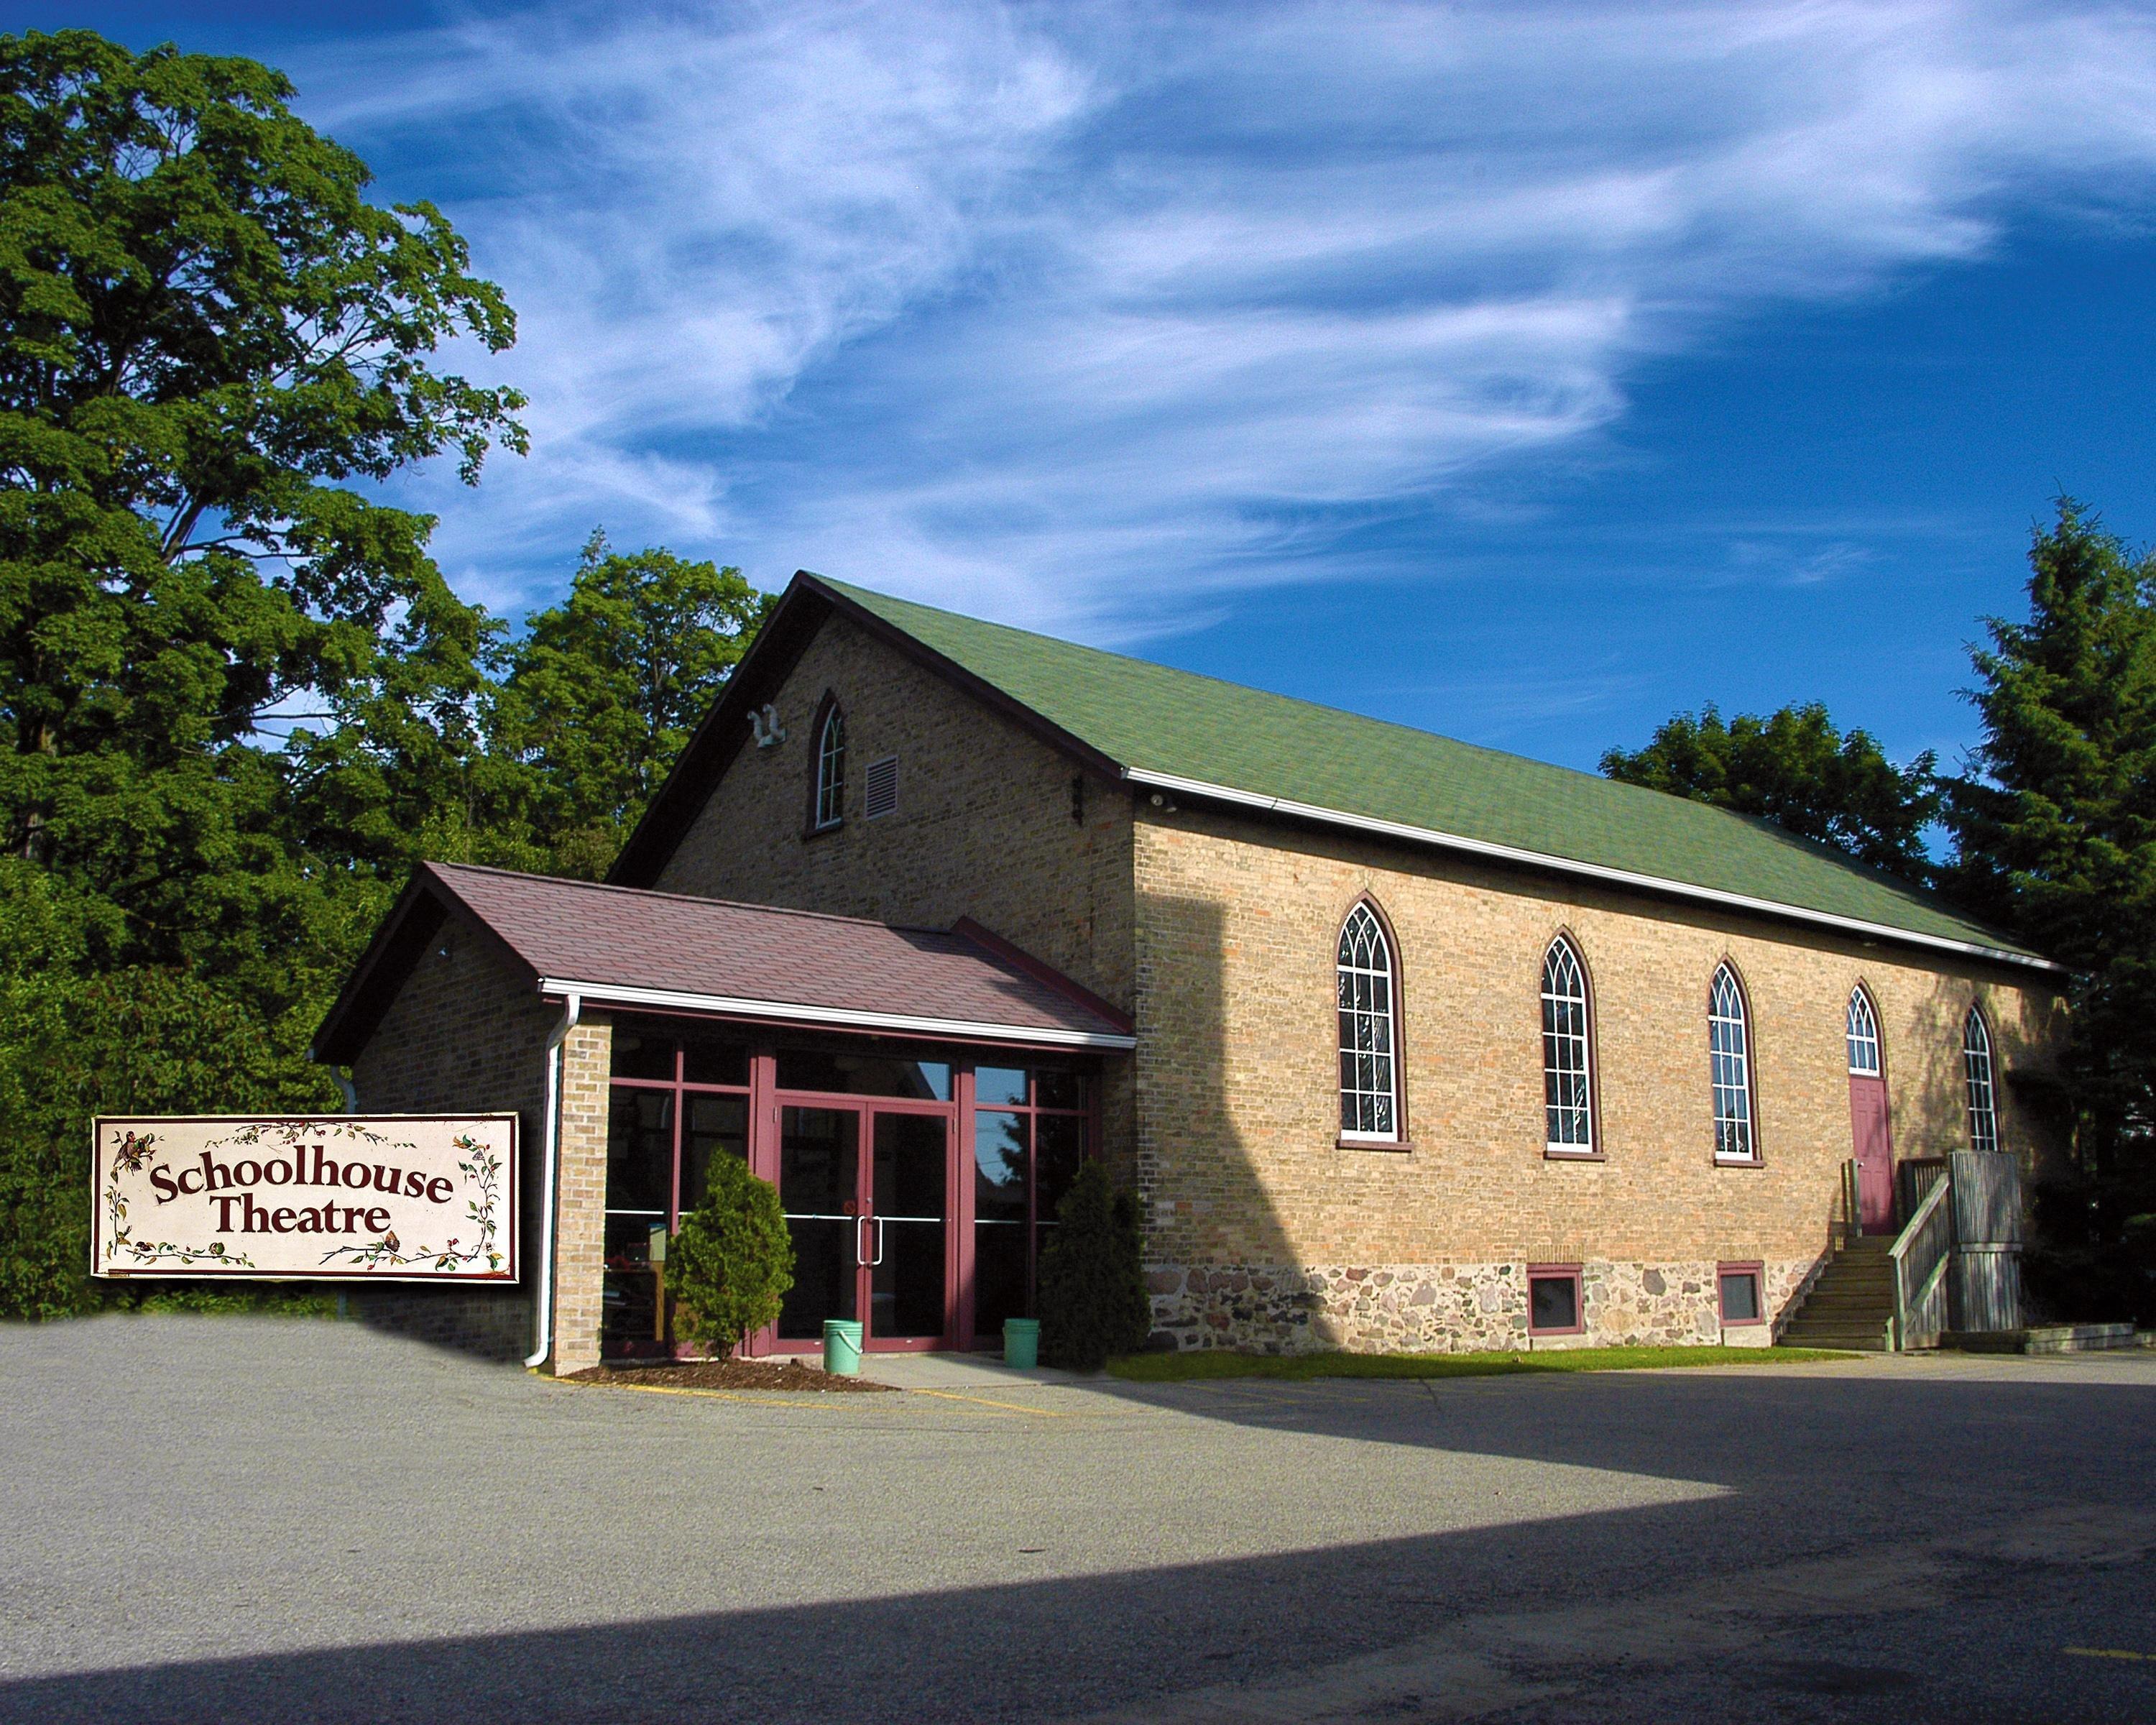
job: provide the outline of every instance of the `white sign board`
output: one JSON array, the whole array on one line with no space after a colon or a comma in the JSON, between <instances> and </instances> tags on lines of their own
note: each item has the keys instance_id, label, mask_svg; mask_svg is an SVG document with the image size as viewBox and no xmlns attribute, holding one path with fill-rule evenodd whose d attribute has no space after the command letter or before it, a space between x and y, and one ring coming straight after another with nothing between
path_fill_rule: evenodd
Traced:
<instances>
[{"instance_id":1,"label":"white sign board","mask_svg":"<svg viewBox=\"0 0 2156 1725\"><path fill-rule=\"evenodd\" d=\"M92 1273L95 1276L515 1282L517 1278L516 1115L392 1116L101 1117L94 1122Z\"/></svg>"}]
</instances>

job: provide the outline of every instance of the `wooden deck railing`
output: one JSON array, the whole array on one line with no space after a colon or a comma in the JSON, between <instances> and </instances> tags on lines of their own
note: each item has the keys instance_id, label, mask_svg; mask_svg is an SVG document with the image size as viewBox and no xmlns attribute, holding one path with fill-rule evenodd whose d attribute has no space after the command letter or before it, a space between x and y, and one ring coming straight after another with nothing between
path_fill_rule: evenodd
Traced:
<instances>
[{"instance_id":1,"label":"wooden deck railing","mask_svg":"<svg viewBox=\"0 0 2156 1725\"><path fill-rule=\"evenodd\" d=\"M1947 1277L1955 1241L1951 1180L1942 1178L1930 1187L1889 1250L1894 1270L1895 1305L1894 1346L1898 1349L1933 1346L1948 1326Z\"/></svg>"}]
</instances>

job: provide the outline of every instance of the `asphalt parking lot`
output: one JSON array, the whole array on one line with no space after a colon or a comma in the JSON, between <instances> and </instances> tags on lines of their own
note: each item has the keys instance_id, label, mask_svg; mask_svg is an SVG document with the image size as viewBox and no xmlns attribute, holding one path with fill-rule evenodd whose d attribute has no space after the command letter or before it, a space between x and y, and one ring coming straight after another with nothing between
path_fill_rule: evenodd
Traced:
<instances>
[{"instance_id":1,"label":"asphalt parking lot","mask_svg":"<svg viewBox=\"0 0 2156 1725\"><path fill-rule=\"evenodd\" d=\"M806 1720L2151 1720L2156 1705L2156 1355L1870 1360L1840 1365L1403 1383L1123 1386L916 1364L906 1394L780 1399L651 1394L564 1386L336 1323L164 1317L0 1332L0 1721Z\"/></svg>"}]
</instances>

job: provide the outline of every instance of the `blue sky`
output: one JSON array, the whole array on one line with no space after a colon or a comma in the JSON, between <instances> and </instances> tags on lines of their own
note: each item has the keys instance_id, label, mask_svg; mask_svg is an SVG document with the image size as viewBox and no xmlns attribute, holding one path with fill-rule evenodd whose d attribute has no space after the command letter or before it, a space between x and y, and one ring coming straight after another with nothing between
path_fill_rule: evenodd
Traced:
<instances>
[{"instance_id":1,"label":"blue sky","mask_svg":"<svg viewBox=\"0 0 2156 1725\"><path fill-rule=\"evenodd\" d=\"M2149 284L2156 253L2156 19L2146 9L1953 4L1002 6L958 0L795 4L485 7L75 6L68 18L131 42L256 54L295 77L302 113L376 165L384 195L441 203L521 313L520 346L499 362L459 359L531 394L531 456L498 459L475 493L428 472L398 491L442 516L436 549L459 590L511 616L557 595L588 530L734 563L768 588L799 567L1580 767L1705 700L1738 711L1816 697L1903 756L1969 743L1966 649L1983 615L2017 608L2029 527L2064 487L2133 540L2152 536ZM7 8L11 27L54 23L49 8Z\"/></svg>"}]
</instances>

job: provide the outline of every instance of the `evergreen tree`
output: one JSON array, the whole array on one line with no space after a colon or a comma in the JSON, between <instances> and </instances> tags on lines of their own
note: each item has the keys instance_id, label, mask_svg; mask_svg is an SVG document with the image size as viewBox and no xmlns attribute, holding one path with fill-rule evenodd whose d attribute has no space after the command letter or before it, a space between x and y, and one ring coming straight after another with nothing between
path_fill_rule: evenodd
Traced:
<instances>
[{"instance_id":1,"label":"evergreen tree","mask_svg":"<svg viewBox=\"0 0 2156 1725\"><path fill-rule=\"evenodd\" d=\"M776 1187L752 1175L741 1158L722 1153L712 1158L705 1198L682 1221L668 1247L663 1276L668 1293L676 1301L676 1325L685 1335L706 1341L718 1358L728 1358L744 1335L775 1322L794 1279L794 1252Z\"/></svg>"},{"instance_id":2,"label":"evergreen tree","mask_svg":"<svg viewBox=\"0 0 2156 1725\"><path fill-rule=\"evenodd\" d=\"M1151 1330L1151 1305L1142 1266L1142 1239L1137 1200L1130 1193L1116 1191L1103 1165L1091 1159L1081 1165L1057 1209L1057 1225L1041 1253L1039 1266L1041 1359L1045 1363L1082 1371L1098 1371L1112 1355L1142 1350Z\"/></svg>"},{"instance_id":3,"label":"evergreen tree","mask_svg":"<svg viewBox=\"0 0 2156 1725\"><path fill-rule=\"evenodd\" d=\"M2026 621L1989 620L1987 644L1973 650L1983 740L1971 757L1972 776L1951 784L1948 819L1958 850L1950 882L1962 896L2043 952L2073 968L2069 1066L2082 1178L2072 1191L2046 1194L2045 1210L2056 1258L2047 1266L2052 1285L2082 1279L2066 1295L2084 1306L2107 1298L2144 1321L2156 1319L2156 558L2130 550L2071 499L2061 499L2054 522L2033 536Z\"/></svg>"}]
</instances>

